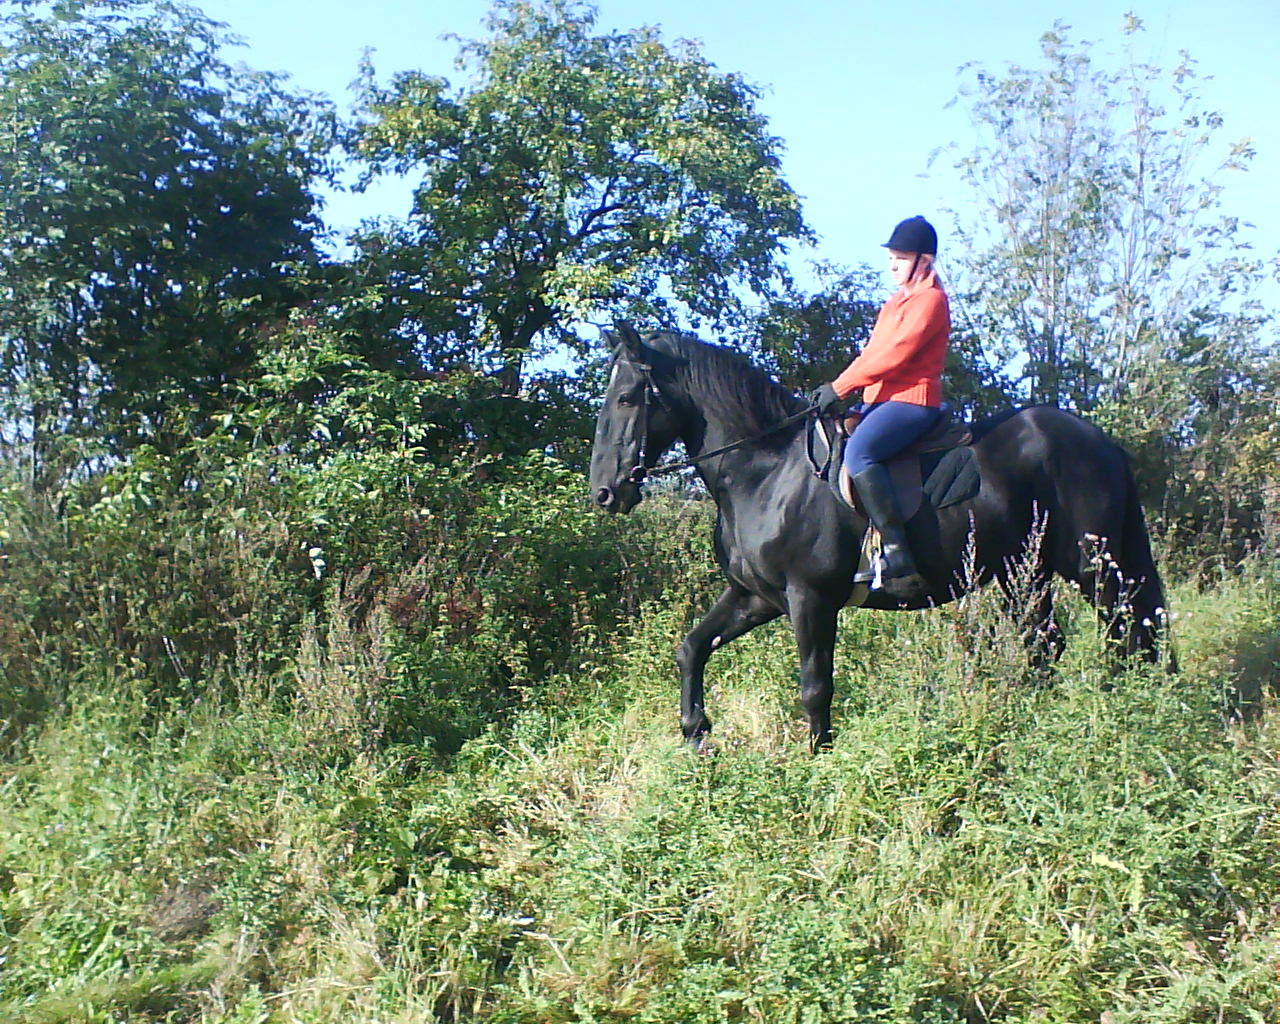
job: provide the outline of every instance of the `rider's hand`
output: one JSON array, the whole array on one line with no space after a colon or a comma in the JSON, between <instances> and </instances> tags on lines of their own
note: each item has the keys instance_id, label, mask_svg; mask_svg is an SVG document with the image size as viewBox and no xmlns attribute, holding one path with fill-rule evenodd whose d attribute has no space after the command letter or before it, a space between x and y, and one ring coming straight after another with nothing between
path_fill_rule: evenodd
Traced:
<instances>
[{"instance_id":1,"label":"rider's hand","mask_svg":"<svg viewBox=\"0 0 1280 1024\"><path fill-rule=\"evenodd\" d=\"M823 415L832 415L843 411L847 405L847 401L839 396L831 383L824 383L811 394L810 401Z\"/></svg>"}]
</instances>

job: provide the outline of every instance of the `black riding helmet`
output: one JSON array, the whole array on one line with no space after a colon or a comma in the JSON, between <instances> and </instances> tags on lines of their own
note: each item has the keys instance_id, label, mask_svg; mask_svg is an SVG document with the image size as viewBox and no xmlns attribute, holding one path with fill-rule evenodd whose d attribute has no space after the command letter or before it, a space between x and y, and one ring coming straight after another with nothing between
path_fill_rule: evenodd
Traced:
<instances>
[{"instance_id":1,"label":"black riding helmet","mask_svg":"<svg viewBox=\"0 0 1280 1024\"><path fill-rule=\"evenodd\" d=\"M884 247L900 252L937 255L937 232L923 216L918 215L902 221L896 226L888 242L884 243Z\"/></svg>"}]
</instances>

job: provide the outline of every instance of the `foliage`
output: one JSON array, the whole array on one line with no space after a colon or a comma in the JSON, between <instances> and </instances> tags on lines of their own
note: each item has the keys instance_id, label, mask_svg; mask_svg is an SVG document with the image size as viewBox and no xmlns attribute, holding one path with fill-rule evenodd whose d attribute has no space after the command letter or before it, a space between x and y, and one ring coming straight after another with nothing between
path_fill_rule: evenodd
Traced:
<instances>
[{"instance_id":1,"label":"foliage","mask_svg":"<svg viewBox=\"0 0 1280 1024\"><path fill-rule=\"evenodd\" d=\"M758 91L736 75L717 72L691 42L666 46L653 28L594 36L595 9L567 0L532 3L500 0L490 12L490 38L460 43L459 67L472 76L467 87L453 91L446 80L417 73L399 73L383 88L367 65L362 80L364 117L351 141L372 175L387 171L423 173L408 224L391 235L375 230L361 241L364 257L390 285L396 317L413 325L427 364L439 370L460 364L501 374L508 392L516 390L527 355L547 342L568 341L575 321L626 314L669 322L677 305L699 318L721 323L740 308L739 288L767 295L781 271L779 248L786 240L808 238L796 197L779 175L778 145L754 105Z\"/></svg>"},{"instance_id":2,"label":"foliage","mask_svg":"<svg viewBox=\"0 0 1280 1024\"><path fill-rule=\"evenodd\" d=\"M232 675L286 672L302 639L321 676L334 664L328 637L336 637L380 682L367 696L371 740L407 735L454 747L540 677L567 667L579 642L607 628L620 612L615 592L619 577L646 592L636 548L616 538L617 524L597 515L582 499L579 473L542 451L494 450L503 433L491 420L494 384L466 376L414 381L366 366L321 325L299 317L249 384L235 387L213 429L175 456L141 445L128 458L48 499L12 477L3 489L5 578L0 583L0 663L9 685L0 710L0 739L12 740L35 718L60 702L74 681L104 668L149 679L157 707L199 693L235 699Z\"/></svg>"},{"instance_id":3,"label":"foliage","mask_svg":"<svg viewBox=\"0 0 1280 1024\"><path fill-rule=\"evenodd\" d=\"M1236 368L1215 365L1211 341L1191 335L1180 342L1186 372L1161 382L1148 381L1131 404L1105 404L1091 417L1131 451L1146 506L1152 512L1167 553L1164 561L1176 570L1213 576L1220 566L1235 566L1265 539L1268 517L1274 515L1277 482L1275 453L1280 446L1280 355L1261 356ZM1176 416L1165 413L1175 401L1192 411L1178 426ZM1186 388L1175 400L1173 388Z\"/></svg>"},{"instance_id":4,"label":"foliage","mask_svg":"<svg viewBox=\"0 0 1280 1024\"><path fill-rule=\"evenodd\" d=\"M292 262L314 260L315 200L310 190L327 175L325 154L328 104L287 91L278 77L231 67L218 54L225 41L219 26L181 4L135 0L59 0L51 5L19 2L0 33L0 104L6 112L6 142L0 152L0 390L6 442L24 442L34 483L59 466L50 448L58 434L91 435L101 449L117 453L143 441L170 450L176 441L170 420L172 409L208 411L222 384L242 374L257 350L257 326L297 299Z\"/></svg>"},{"instance_id":5,"label":"foliage","mask_svg":"<svg viewBox=\"0 0 1280 1024\"><path fill-rule=\"evenodd\" d=\"M822 383L832 380L844 369L870 336L880 305L876 297L880 286L879 275L869 267L850 269L825 263L814 266L817 289L812 295L802 294L793 284L785 294L774 298L761 313L752 333L757 336L763 365L784 383L805 394Z\"/></svg>"},{"instance_id":6,"label":"foliage","mask_svg":"<svg viewBox=\"0 0 1280 1024\"><path fill-rule=\"evenodd\" d=\"M1131 52L1143 24L1131 14L1125 23L1126 60L1115 67L1095 58L1091 44L1074 42L1061 22L1042 37L1039 66L1010 66L1002 76L971 65L965 94L979 142L957 165L974 191L976 207L960 256L964 316L974 341L1021 375L1020 396L1089 413L1134 453L1148 503L1177 538L1172 546L1202 559L1210 548L1236 560L1258 538L1269 470L1261 468L1253 453L1274 447L1280 411L1266 396L1275 392L1275 327L1255 297L1269 261L1253 251L1251 225L1225 213L1222 202L1225 175L1246 170L1255 153L1247 138L1226 145L1224 117L1203 105L1195 62L1185 51L1170 71L1141 62Z\"/></svg>"}]
</instances>

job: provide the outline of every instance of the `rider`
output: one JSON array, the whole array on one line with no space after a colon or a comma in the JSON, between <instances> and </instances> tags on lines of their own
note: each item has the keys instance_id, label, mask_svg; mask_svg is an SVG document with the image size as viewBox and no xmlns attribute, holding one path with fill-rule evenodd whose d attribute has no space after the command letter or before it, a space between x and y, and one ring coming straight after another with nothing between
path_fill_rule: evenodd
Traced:
<instances>
[{"instance_id":1,"label":"rider","mask_svg":"<svg viewBox=\"0 0 1280 1024\"><path fill-rule=\"evenodd\" d=\"M917 570L906 539L902 516L886 462L936 424L940 415L942 373L950 330L949 300L933 267L937 251L937 232L924 217L916 216L897 224L887 244L891 278L900 289L883 306L865 348L835 380L815 390L810 400L825 414L843 412L853 391L863 388L862 420L846 444L844 462L855 488L882 539L881 577L890 579L914 576Z\"/></svg>"}]
</instances>

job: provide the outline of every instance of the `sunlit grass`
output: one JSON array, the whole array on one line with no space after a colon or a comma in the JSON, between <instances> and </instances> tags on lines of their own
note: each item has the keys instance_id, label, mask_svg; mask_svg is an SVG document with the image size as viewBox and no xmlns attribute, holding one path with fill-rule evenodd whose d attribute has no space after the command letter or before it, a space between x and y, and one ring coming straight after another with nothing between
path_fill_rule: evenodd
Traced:
<instances>
[{"instance_id":1,"label":"sunlit grass","mask_svg":"<svg viewBox=\"0 0 1280 1024\"><path fill-rule=\"evenodd\" d=\"M1268 707L1277 672L1275 589L1256 576L1204 593L1174 591L1180 675L1138 668L1110 678L1090 611L1063 597L1071 644L1052 685L1034 686L1015 627L1000 618L993 594L920 616L846 612L838 657L837 742L831 754L811 758L797 697L794 645L785 623L764 628L715 654L707 677L715 753L696 757L680 743L672 652L695 610L678 602L653 606L581 668L526 690L516 711L446 761L408 746L358 742L373 680L353 678L319 655L357 639L303 635L296 686L243 680L237 707L155 709L135 680L102 679L102 695L78 688L3 774L0 1018L17 1021L400 1022L421 1021L1042 1021L1178 1022L1275 1020L1280 940L1272 908L1280 901L1277 736L1272 715L1242 722L1230 713L1233 694L1250 685ZM369 646L351 663L378 670Z\"/></svg>"}]
</instances>

